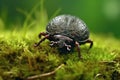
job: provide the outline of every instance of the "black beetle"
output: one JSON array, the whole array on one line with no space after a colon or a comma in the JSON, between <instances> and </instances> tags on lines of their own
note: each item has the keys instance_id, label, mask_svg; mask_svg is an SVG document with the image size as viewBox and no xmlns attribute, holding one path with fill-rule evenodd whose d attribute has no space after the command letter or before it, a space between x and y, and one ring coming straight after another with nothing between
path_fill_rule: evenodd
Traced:
<instances>
[{"instance_id":1,"label":"black beetle","mask_svg":"<svg viewBox=\"0 0 120 80\"><path fill-rule=\"evenodd\" d=\"M41 36L44 36L44 38L42 38L39 42L34 45L37 46L40 44L40 43L46 39L47 39L51 41L50 46L56 46L63 51L65 50L67 51L71 51L76 45L78 52L78 56L81 58L80 50L80 46L81 44L90 43L90 45L89 50L92 47L93 43L93 41L89 39L89 32L88 28L84 22L80 19L74 16L68 15L62 15L58 16L54 18L50 21L46 27L46 32L42 32L39 34L39 38L41 38Z\"/></svg>"}]
</instances>

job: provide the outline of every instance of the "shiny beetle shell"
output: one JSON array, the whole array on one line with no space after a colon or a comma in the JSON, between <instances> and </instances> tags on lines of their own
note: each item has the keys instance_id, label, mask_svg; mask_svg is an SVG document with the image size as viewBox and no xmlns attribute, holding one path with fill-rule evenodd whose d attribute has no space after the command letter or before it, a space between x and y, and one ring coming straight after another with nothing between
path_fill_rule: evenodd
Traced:
<instances>
[{"instance_id":1,"label":"shiny beetle shell","mask_svg":"<svg viewBox=\"0 0 120 80\"><path fill-rule=\"evenodd\" d=\"M89 37L89 32L87 27L85 23L80 19L74 16L68 15L61 15L59 16L58 16L52 19L48 24L46 28L47 32L48 33L53 34L51 35L58 34L62 35L72 38L74 40L80 42L78 43L86 41Z\"/></svg>"}]
</instances>

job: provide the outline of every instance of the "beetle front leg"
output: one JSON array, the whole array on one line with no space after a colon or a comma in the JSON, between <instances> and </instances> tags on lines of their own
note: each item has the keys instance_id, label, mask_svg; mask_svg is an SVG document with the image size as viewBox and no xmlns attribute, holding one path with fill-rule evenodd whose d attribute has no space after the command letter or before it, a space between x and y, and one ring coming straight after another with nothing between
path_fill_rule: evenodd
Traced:
<instances>
[{"instance_id":1,"label":"beetle front leg","mask_svg":"<svg viewBox=\"0 0 120 80\"><path fill-rule=\"evenodd\" d=\"M40 32L38 36L40 38L42 37L40 36L45 36L49 34L45 32Z\"/></svg>"},{"instance_id":2,"label":"beetle front leg","mask_svg":"<svg viewBox=\"0 0 120 80\"><path fill-rule=\"evenodd\" d=\"M50 45L51 47L58 46L59 48L63 48L61 47L65 46L69 52L71 49L70 50L71 46L72 45L69 45L64 42L60 40L61 41L51 41Z\"/></svg>"},{"instance_id":3,"label":"beetle front leg","mask_svg":"<svg viewBox=\"0 0 120 80\"><path fill-rule=\"evenodd\" d=\"M66 45L68 44L64 43L64 46L66 46L68 51L72 50L71 49L71 45Z\"/></svg>"},{"instance_id":4,"label":"beetle front leg","mask_svg":"<svg viewBox=\"0 0 120 80\"><path fill-rule=\"evenodd\" d=\"M45 37L41 39L37 44L36 42L34 46L36 47L39 46L41 42L42 42L46 39L49 38L49 35L46 35Z\"/></svg>"},{"instance_id":5,"label":"beetle front leg","mask_svg":"<svg viewBox=\"0 0 120 80\"><path fill-rule=\"evenodd\" d=\"M65 46L69 52L71 50L71 45L68 45L67 43L71 43L74 40L66 36L63 36L63 35L54 35L54 38L59 40L59 41L57 41L57 43L55 42L54 43L57 44L58 47L61 48ZM68 42L66 43L66 42Z\"/></svg>"},{"instance_id":6,"label":"beetle front leg","mask_svg":"<svg viewBox=\"0 0 120 80\"><path fill-rule=\"evenodd\" d=\"M53 47L59 43L56 41L51 41L49 45L52 47Z\"/></svg>"}]
</instances>

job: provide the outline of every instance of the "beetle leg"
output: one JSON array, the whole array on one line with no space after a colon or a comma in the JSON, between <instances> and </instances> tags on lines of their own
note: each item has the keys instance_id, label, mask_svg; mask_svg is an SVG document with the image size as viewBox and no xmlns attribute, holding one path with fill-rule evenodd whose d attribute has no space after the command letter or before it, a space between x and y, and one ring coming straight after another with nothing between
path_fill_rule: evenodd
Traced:
<instances>
[{"instance_id":1,"label":"beetle leg","mask_svg":"<svg viewBox=\"0 0 120 80\"><path fill-rule=\"evenodd\" d=\"M90 45L89 49L91 49L93 45L93 41L89 39L85 42L88 43L90 43Z\"/></svg>"},{"instance_id":2,"label":"beetle leg","mask_svg":"<svg viewBox=\"0 0 120 80\"><path fill-rule=\"evenodd\" d=\"M46 39L49 38L49 35L45 35L45 37L41 39L37 44L36 42L34 46L36 47L39 46L41 42L42 42Z\"/></svg>"},{"instance_id":3,"label":"beetle leg","mask_svg":"<svg viewBox=\"0 0 120 80\"><path fill-rule=\"evenodd\" d=\"M64 43L64 46L66 46L68 51L72 50L70 49L71 47L71 45L66 45L68 44Z\"/></svg>"},{"instance_id":4,"label":"beetle leg","mask_svg":"<svg viewBox=\"0 0 120 80\"><path fill-rule=\"evenodd\" d=\"M39 33L38 37L41 38L41 36L46 36L48 34L46 32L43 32Z\"/></svg>"},{"instance_id":5,"label":"beetle leg","mask_svg":"<svg viewBox=\"0 0 120 80\"><path fill-rule=\"evenodd\" d=\"M59 46L60 48L64 46L68 48L67 49L69 52L71 49L70 50L71 46L72 45L67 45L66 43L61 40L59 41L51 41L50 45L51 47L55 46Z\"/></svg>"},{"instance_id":6,"label":"beetle leg","mask_svg":"<svg viewBox=\"0 0 120 80\"><path fill-rule=\"evenodd\" d=\"M57 45L59 43L55 41L51 41L50 45L51 47Z\"/></svg>"},{"instance_id":7,"label":"beetle leg","mask_svg":"<svg viewBox=\"0 0 120 80\"><path fill-rule=\"evenodd\" d=\"M78 57L81 59L80 47L80 45L76 40L75 44L77 48L78 53Z\"/></svg>"}]
</instances>

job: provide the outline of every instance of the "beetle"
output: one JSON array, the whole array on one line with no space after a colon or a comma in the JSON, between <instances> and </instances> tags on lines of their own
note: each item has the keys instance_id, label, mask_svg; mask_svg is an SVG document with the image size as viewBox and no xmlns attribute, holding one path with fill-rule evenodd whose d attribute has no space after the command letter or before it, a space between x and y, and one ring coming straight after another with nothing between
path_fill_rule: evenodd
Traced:
<instances>
[{"instance_id":1,"label":"beetle","mask_svg":"<svg viewBox=\"0 0 120 80\"><path fill-rule=\"evenodd\" d=\"M39 37L40 39L42 35L43 36L45 37L43 38L39 41L39 42L35 44L35 47L40 46L38 45L46 39L48 39L50 42L50 46L53 47L59 47L57 48L63 52L68 51L68 52L70 51L76 46L78 53L79 58L83 58L81 57L80 46L81 45L86 43L90 43L90 45L89 49L92 48L93 44L93 41L89 39L89 35L90 35L88 28L85 23L84 21L83 21L79 18L75 16L67 15L61 15L57 16L50 21L47 25L46 28L46 32L40 32Z\"/></svg>"}]
</instances>

